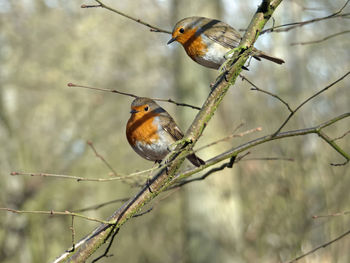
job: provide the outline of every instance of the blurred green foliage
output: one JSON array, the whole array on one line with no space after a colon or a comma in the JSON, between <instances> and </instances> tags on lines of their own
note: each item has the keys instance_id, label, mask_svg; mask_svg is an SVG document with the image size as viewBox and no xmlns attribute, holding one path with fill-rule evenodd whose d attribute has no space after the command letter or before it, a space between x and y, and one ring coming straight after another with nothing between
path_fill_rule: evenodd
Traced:
<instances>
[{"instance_id":1,"label":"blurred green foliage","mask_svg":"<svg viewBox=\"0 0 350 263\"><path fill-rule=\"evenodd\" d=\"M145 161L135 154L125 139L125 125L129 116L131 98L110 93L67 87L67 82L134 93L141 96L170 98L201 106L209 91L209 83L214 81L217 72L193 63L178 44L166 45L169 35L149 32L148 28L103 9L81 9L80 4L94 4L94 1L23 0L19 1L0 0L0 206L23 210L74 210L115 199L135 195L137 189L119 181L99 183L36 177L10 177L10 171L43 172L80 176L108 178L109 170L94 154L85 142L90 139L98 151L119 172L125 174L151 167L152 163ZM160 202L151 213L129 221L120 231L112 248L113 257L103 259L104 262L280 262L294 257L348 230L350 219L348 215L316 219L312 219L312 215L320 215L349 210L350 166L334 167L328 163L344 161L341 156L315 135L271 142L254 148L247 158L270 157L291 157L296 161L244 161L203 181L186 186ZM333 19L316 23L287 32L266 34L259 38L256 47L285 59L283 67L267 62L252 61L246 76L261 88L276 93L295 107L306 98L338 78L350 69L349 37L345 34L317 44L290 46L294 42L316 40L350 28L347 19ZM245 123L241 131L261 126L264 131L208 148L198 154L205 159L256 137L276 130L289 113L283 105L273 98L251 90L249 84L239 80L226 97L197 146L204 145L231 133L238 124ZM71 245L70 218L61 216L23 215L0 212L0 261L5 263L22 262L49 262ZM145 0L141 1L105 1L105 3L150 23L169 30L177 20L187 16L198 15L219 18L239 29L247 26L260 1L175 1ZM285 129L297 129L313 126L349 110L349 79L346 79L309 103L292 119ZM283 1L274 15L277 24L299 21L327 15L339 9L345 2L340 0L301 1ZM349 238L345 238L299 262L349 262ZM197 111L162 103L185 131ZM97 224L85 220L75 219L76 241L90 232ZM345 120L325 130L332 139L349 130L350 120ZM85 214L105 220L120 204L114 204ZM350 153L350 135L338 142L346 151Z\"/></svg>"}]
</instances>

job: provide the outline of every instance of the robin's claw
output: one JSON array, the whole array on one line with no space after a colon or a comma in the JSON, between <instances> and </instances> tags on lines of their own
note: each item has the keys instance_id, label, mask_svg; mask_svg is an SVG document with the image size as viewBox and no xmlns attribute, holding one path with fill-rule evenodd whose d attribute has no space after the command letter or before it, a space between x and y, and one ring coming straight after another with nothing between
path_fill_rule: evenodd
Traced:
<instances>
[{"instance_id":1,"label":"robin's claw","mask_svg":"<svg viewBox=\"0 0 350 263\"><path fill-rule=\"evenodd\" d=\"M188 144L192 143L192 140L189 138L183 138L173 143L168 147L170 147L174 150L178 145L183 144L185 145Z\"/></svg>"}]
</instances>

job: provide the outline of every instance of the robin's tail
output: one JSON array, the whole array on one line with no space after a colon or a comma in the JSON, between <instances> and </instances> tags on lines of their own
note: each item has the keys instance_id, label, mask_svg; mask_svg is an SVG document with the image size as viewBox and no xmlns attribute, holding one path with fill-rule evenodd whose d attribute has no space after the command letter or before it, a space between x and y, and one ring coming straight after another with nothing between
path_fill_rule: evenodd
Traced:
<instances>
[{"instance_id":1,"label":"robin's tail","mask_svg":"<svg viewBox=\"0 0 350 263\"><path fill-rule=\"evenodd\" d=\"M257 59L258 60L260 60L260 58L266 59L273 62L278 64L282 64L286 62L284 60L267 54L259 50L254 50L253 57Z\"/></svg>"},{"instance_id":2,"label":"robin's tail","mask_svg":"<svg viewBox=\"0 0 350 263\"><path fill-rule=\"evenodd\" d=\"M194 154L190 154L192 155L187 156L187 158L191 163L197 167L201 166L199 165L204 165L205 163L205 162Z\"/></svg>"}]
</instances>

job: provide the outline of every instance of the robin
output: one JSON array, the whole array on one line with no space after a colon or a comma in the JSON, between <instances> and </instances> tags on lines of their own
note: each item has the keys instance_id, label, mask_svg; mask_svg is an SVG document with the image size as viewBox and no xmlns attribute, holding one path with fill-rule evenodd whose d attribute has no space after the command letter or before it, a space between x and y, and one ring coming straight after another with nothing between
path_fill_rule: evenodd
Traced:
<instances>
[{"instance_id":1,"label":"robin","mask_svg":"<svg viewBox=\"0 0 350 263\"><path fill-rule=\"evenodd\" d=\"M183 19L176 23L172 32L172 37L167 44L169 44L176 41L182 44L187 54L196 62L208 68L219 69L225 60L225 54L232 49L237 48L242 37L239 32L229 25L218 20L202 17L189 17ZM284 60L269 55L257 49L253 48L252 56L256 59L264 58L278 64L284 63Z\"/></svg>"},{"instance_id":2,"label":"robin","mask_svg":"<svg viewBox=\"0 0 350 263\"><path fill-rule=\"evenodd\" d=\"M182 139L184 135L171 116L161 107L157 103L151 99L143 97L138 97L131 103L131 114L126 127L126 133L127 139L132 148L143 158L160 163L163 158L170 152L169 147L178 140ZM191 155L187 156L188 160L197 167L206 163L194 154Z\"/></svg>"}]
</instances>

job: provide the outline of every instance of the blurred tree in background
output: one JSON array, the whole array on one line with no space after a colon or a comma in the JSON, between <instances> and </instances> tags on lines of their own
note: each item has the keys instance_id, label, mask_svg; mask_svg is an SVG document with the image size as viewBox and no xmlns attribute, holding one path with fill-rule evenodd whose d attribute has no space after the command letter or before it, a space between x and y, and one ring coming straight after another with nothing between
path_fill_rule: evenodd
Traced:
<instances>
[{"instance_id":1,"label":"blurred tree in background","mask_svg":"<svg viewBox=\"0 0 350 263\"><path fill-rule=\"evenodd\" d=\"M116 171L125 174L151 167L151 163L137 156L127 143L125 136L125 126L128 119L131 98L110 93L67 87L68 82L103 88L115 89L143 96L168 98L201 106L210 90L209 83L215 80L217 71L204 68L190 60L178 43L167 47L169 35L149 32L148 28L103 9L81 9L80 5L94 2L59 0L0 0L0 194L0 206L23 210L43 210L72 211L118 198L131 197L138 189L120 181L109 183L84 182L38 177L10 177L10 171L42 172L75 175L89 178L104 177L111 172L95 155L85 142L90 139L96 148L112 165ZM291 157L296 161L244 161L203 181L185 186L156 206L153 211L124 225L112 250L114 257L104 258L103 262L277 262L287 260L331 239L349 229L349 215L312 219L312 215L321 215L350 210L350 165L331 167L330 163L343 162L343 158L314 134L268 143L255 148L248 158L271 157ZM267 62L252 61L245 75L261 88L276 93L295 107L305 99L346 73L350 67L349 36L344 34L316 44L302 45L290 44L320 39L349 29L348 19L337 18L314 23L285 32L264 34L258 40L256 47L284 59L286 63L280 66ZM70 217L59 216L23 215L0 212L0 261L5 263L20 262L49 262L71 245ZM261 126L263 135L275 131L289 113L280 102L262 93L250 90L251 86L245 81L239 81L230 90L196 147L212 142L229 134L241 123L245 123L241 131ZM104 3L170 31L176 21L184 17L197 15L218 18L239 29L246 28L260 1L217 1L209 0L193 1L177 0L109 1ZM345 112L349 111L349 78L307 104L290 122L285 129L299 129L313 126ZM309 1L283 1L274 14L276 25L330 15L344 5L344 0L328 0ZM300 262L350 262L350 238L345 238L335 244L308 257ZM162 102L162 104L185 131L198 111ZM253 134L203 150L199 155L205 159L257 136ZM95 228L96 223L75 218L76 241ZM350 121L346 119L327 129L327 133L332 139L341 135L350 128ZM120 204L115 204L85 213L90 217L107 218ZM350 152L350 135L338 142L346 151ZM349 5L343 12L349 12Z\"/></svg>"}]
</instances>

